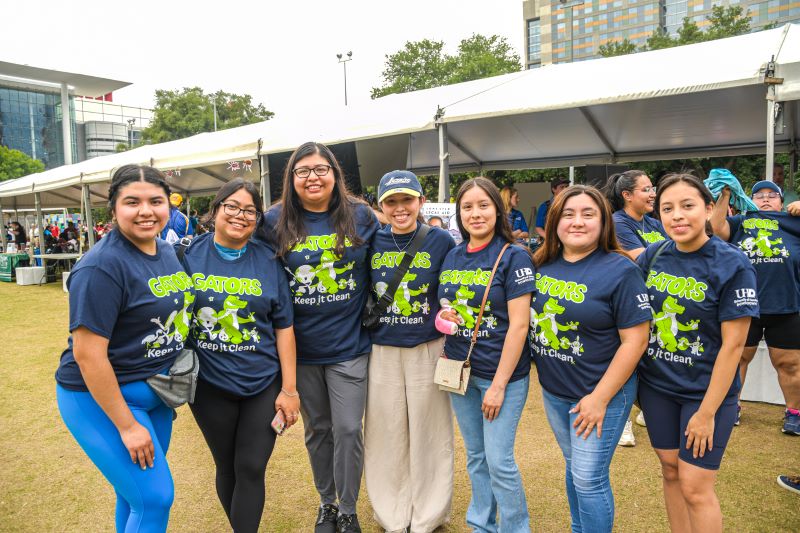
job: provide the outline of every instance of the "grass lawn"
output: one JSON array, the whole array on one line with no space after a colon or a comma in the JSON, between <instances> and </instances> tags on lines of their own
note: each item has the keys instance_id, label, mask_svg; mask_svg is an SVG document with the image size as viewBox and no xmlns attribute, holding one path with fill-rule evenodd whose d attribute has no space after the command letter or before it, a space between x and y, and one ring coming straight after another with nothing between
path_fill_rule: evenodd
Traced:
<instances>
[{"instance_id":1,"label":"grass lawn","mask_svg":"<svg viewBox=\"0 0 800 533\"><path fill-rule=\"evenodd\" d=\"M0 530L10 532L76 532L113 530L114 492L77 445L61 421L55 401L54 372L67 338L68 304L60 283L39 287L0 283L0 447L3 451L4 470L0 476ZM800 531L800 497L776 486L775 477L782 473L800 473L800 438L787 437L779 431L783 409L774 405L747 403L741 426L735 429L716 485L728 532L777 532ZM525 485L534 531L569 531L569 514L563 484L563 461L545 418L538 384L532 384L515 448ZM187 407L180 408L168 457L176 485L176 496L170 519L170 530L184 532L222 532L230 530L214 491L213 461ZM318 504L300 426L280 438L267 470L267 498L262 531L311 531ZM618 448L612 467L612 483L616 499L616 530L625 532L664 531L668 529L661 493L660 468L648 442L645 429L635 426L637 447ZM463 521L470 494L462 441L457 436L455 466L455 492L451 524L443 531L454 532L468 531ZM372 517L367 493L362 490L358 511L365 531L380 531Z\"/></svg>"}]
</instances>

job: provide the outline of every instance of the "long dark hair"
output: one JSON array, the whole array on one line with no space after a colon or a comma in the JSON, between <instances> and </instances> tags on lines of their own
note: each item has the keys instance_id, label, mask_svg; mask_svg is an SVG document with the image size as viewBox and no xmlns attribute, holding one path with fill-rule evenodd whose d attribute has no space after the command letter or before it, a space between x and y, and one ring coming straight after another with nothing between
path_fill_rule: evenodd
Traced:
<instances>
[{"instance_id":1,"label":"long dark hair","mask_svg":"<svg viewBox=\"0 0 800 533\"><path fill-rule=\"evenodd\" d=\"M211 202L208 214L203 219L203 223L213 227L213 223L221 205L226 199L239 190L243 189L251 195L257 214L257 220L262 216L263 212L261 196L258 188L255 184L240 177L228 182L220 188Z\"/></svg>"},{"instance_id":2,"label":"long dark hair","mask_svg":"<svg viewBox=\"0 0 800 533\"><path fill-rule=\"evenodd\" d=\"M287 162L283 177L283 189L280 203L281 211L275 229L274 243L277 257L283 257L296 244L305 240L308 235L303 216L303 207L294 187L293 171L297 162L307 156L317 154L325 158L334 174L335 180L331 198L328 205L328 212L337 237L334 253L341 258L345 252L345 239L349 240L354 247L364 243L363 239L359 238L356 232L355 204L366 204L348 192L341 167L331 150L323 144L314 142L306 142L294 151Z\"/></svg>"},{"instance_id":3,"label":"long dark hair","mask_svg":"<svg viewBox=\"0 0 800 533\"><path fill-rule=\"evenodd\" d=\"M659 182L655 202L655 206L654 210L660 220L661 216L660 211L661 199L664 191L670 187L679 183L684 183L696 189L700 195L703 201L706 206L714 204L714 199L712 194L702 181L697 177L691 174L685 173L673 173L663 176ZM713 234L713 230L709 221L706 220L705 231L710 238Z\"/></svg>"},{"instance_id":4,"label":"long dark hair","mask_svg":"<svg viewBox=\"0 0 800 533\"><path fill-rule=\"evenodd\" d=\"M534 254L534 262L537 267L551 262L558 258L563 246L557 234L558 224L564 210L566 202L572 197L584 194L590 197L598 207L601 215L601 231L598 243L598 247L603 249L607 253L617 253L629 259L631 257L618 245L610 204L600 191L594 187L583 185L574 185L569 187L556 196L548 210L545 227L545 237L544 244Z\"/></svg>"},{"instance_id":5,"label":"long dark hair","mask_svg":"<svg viewBox=\"0 0 800 533\"><path fill-rule=\"evenodd\" d=\"M149 183L158 186L162 188L168 201L171 191L165 176L160 170L149 166L128 164L120 167L113 174L108 194L109 195L108 204L109 211L114 214L116 201L122 188L131 183L140 181Z\"/></svg>"},{"instance_id":6,"label":"long dark hair","mask_svg":"<svg viewBox=\"0 0 800 533\"><path fill-rule=\"evenodd\" d=\"M456 221L461 235L465 242L469 242L470 236L462 223L460 209L461 201L464 194L469 190L476 187L481 189L489 196L495 207L497 214L497 221L494 229L494 233L501 236L505 241L512 244L515 242L507 214L504 209L504 205L498 189L492 181L484 177L476 177L470 179L463 183L458 192L455 200L456 206Z\"/></svg>"},{"instance_id":7,"label":"long dark hair","mask_svg":"<svg viewBox=\"0 0 800 533\"><path fill-rule=\"evenodd\" d=\"M622 192L633 192L639 177L647 175L643 170L629 170L624 172L615 174L609 177L603 189L604 194L615 212L624 209L626 203Z\"/></svg>"}]
</instances>

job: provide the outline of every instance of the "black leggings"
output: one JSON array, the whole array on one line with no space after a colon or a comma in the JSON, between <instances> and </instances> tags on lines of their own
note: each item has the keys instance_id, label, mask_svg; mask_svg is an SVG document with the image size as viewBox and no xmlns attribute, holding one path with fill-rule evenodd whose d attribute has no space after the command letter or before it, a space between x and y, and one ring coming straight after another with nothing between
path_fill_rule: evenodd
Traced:
<instances>
[{"instance_id":1,"label":"black leggings","mask_svg":"<svg viewBox=\"0 0 800 533\"><path fill-rule=\"evenodd\" d=\"M239 397L226 392L202 380L198 382L195 401L191 406L191 410L206 440L216 465L216 490L234 533L257 532L263 511L265 496L265 470L275 444L276 435L270 425L275 413L275 401L280 391L279 375L268 388L252 397Z\"/></svg>"}]
</instances>

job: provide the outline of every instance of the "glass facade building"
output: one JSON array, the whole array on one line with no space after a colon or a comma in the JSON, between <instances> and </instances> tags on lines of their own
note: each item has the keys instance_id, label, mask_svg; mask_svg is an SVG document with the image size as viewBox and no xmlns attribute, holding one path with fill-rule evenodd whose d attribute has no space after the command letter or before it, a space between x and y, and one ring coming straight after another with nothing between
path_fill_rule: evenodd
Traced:
<instances>
[{"instance_id":1,"label":"glass facade building","mask_svg":"<svg viewBox=\"0 0 800 533\"><path fill-rule=\"evenodd\" d=\"M61 99L58 93L43 92L0 84L0 145L21 151L36 159L42 160L47 170L64 164ZM73 160L76 160L77 154L74 115L74 104L70 98L70 115L71 119Z\"/></svg>"},{"instance_id":2,"label":"glass facade building","mask_svg":"<svg viewBox=\"0 0 800 533\"><path fill-rule=\"evenodd\" d=\"M526 64L529 69L543 64L580 61L599 57L599 46L612 42L620 42L627 39L637 46L643 46L654 31L660 29L675 35L686 16L701 28L708 24L707 19L713 5L723 5L722 0L583 0L524 0L523 6L526 34ZM800 0L728 0L724 5L741 5L750 17L751 28L755 30L770 24L783 24L789 22L800 22Z\"/></svg>"}]
</instances>

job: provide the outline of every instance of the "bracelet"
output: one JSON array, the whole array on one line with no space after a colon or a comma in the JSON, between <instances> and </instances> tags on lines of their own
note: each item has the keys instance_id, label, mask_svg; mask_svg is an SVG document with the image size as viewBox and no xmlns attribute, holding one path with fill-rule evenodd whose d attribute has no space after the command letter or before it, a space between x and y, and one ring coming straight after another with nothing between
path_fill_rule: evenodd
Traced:
<instances>
[{"instance_id":1,"label":"bracelet","mask_svg":"<svg viewBox=\"0 0 800 533\"><path fill-rule=\"evenodd\" d=\"M288 392L283 388L281 388L280 391L282 393L289 397L299 397L299 392L296 392L292 394Z\"/></svg>"}]
</instances>

